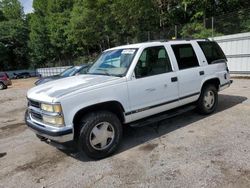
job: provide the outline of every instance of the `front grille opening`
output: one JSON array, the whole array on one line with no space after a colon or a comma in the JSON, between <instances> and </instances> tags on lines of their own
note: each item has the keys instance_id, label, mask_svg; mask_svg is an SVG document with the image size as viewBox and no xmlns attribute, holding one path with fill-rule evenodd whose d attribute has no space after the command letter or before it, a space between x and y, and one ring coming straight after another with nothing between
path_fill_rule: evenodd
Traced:
<instances>
[{"instance_id":1,"label":"front grille opening","mask_svg":"<svg viewBox=\"0 0 250 188\"><path fill-rule=\"evenodd\" d=\"M31 114L32 118L42 121L42 115L34 112L31 112Z\"/></svg>"},{"instance_id":2,"label":"front grille opening","mask_svg":"<svg viewBox=\"0 0 250 188\"><path fill-rule=\"evenodd\" d=\"M29 100L29 106L36 107L36 108L40 108L40 103L35 101Z\"/></svg>"}]
</instances>

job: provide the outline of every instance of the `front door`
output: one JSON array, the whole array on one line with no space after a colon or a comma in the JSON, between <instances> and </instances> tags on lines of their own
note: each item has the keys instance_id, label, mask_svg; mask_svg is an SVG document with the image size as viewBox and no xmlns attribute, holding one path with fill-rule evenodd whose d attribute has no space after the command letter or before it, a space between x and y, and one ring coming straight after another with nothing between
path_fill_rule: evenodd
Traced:
<instances>
[{"instance_id":1,"label":"front door","mask_svg":"<svg viewBox=\"0 0 250 188\"><path fill-rule=\"evenodd\" d=\"M170 107L177 106L178 102L178 82L176 79L177 75L173 70L166 50L164 46L158 46L154 47L145 48L140 57L135 68L134 73L134 78L128 82L128 88L130 101L130 105L131 111L126 113L126 115L131 115L131 119L132 121L168 110Z\"/></svg>"}]
</instances>

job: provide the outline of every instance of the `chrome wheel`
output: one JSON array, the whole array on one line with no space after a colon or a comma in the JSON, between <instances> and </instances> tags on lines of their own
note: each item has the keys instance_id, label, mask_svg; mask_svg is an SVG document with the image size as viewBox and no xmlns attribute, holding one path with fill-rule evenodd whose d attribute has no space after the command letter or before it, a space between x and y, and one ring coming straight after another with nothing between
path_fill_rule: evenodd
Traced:
<instances>
[{"instance_id":1,"label":"chrome wheel","mask_svg":"<svg viewBox=\"0 0 250 188\"><path fill-rule=\"evenodd\" d=\"M212 108L215 103L215 96L214 92L210 90L211 91L207 91L204 97L203 103L204 103L205 108L210 109Z\"/></svg>"},{"instance_id":2,"label":"chrome wheel","mask_svg":"<svg viewBox=\"0 0 250 188\"><path fill-rule=\"evenodd\" d=\"M90 134L89 140L92 147L97 150L103 150L107 148L111 145L114 140L115 132L114 133L114 128L110 123L106 122L102 122L96 125L95 125Z\"/></svg>"}]
</instances>

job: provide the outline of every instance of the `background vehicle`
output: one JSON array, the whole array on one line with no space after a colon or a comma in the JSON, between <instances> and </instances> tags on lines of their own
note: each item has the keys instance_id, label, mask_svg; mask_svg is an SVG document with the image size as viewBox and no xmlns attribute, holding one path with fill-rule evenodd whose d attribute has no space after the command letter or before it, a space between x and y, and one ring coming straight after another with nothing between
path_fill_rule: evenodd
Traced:
<instances>
[{"instance_id":1,"label":"background vehicle","mask_svg":"<svg viewBox=\"0 0 250 188\"><path fill-rule=\"evenodd\" d=\"M93 158L101 158L106 157L115 152L121 142L123 129L122 125L141 126L165 119L192 109L197 108L199 113L204 114L210 114L214 112L218 103L218 92L230 86L231 82L226 58L222 50L216 42L207 40L175 40L177 41L157 42L150 42L117 47L104 51L94 64L89 68L87 74L85 75L63 79L35 87L28 92L27 97L29 101L28 111L25 118L27 124L38 136L44 140L50 140L60 142L75 141L80 152L84 152L89 156Z\"/></svg>"},{"instance_id":2,"label":"background vehicle","mask_svg":"<svg viewBox=\"0 0 250 188\"><path fill-rule=\"evenodd\" d=\"M28 72L24 72L20 73L13 73L14 76L12 77L15 79L28 78L32 77L30 76L32 75Z\"/></svg>"},{"instance_id":3,"label":"background vehicle","mask_svg":"<svg viewBox=\"0 0 250 188\"><path fill-rule=\"evenodd\" d=\"M88 64L83 64L85 65L77 66L73 66L67 69L58 75L57 75L46 77L41 78L35 82L35 85L38 85L43 84L50 81L57 80L63 78L72 76L80 74L85 74L87 70L90 65Z\"/></svg>"},{"instance_id":4,"label":"background vehicle","mask_svg":"<svg viewBox=\"0 0 250 188\"><path fill-rule=\"evenodd\" d=\"M12 83L7 73L3 72L0 72L0 90L5 89L9 86L13 84Z\"/></svg>"}]
</instances>

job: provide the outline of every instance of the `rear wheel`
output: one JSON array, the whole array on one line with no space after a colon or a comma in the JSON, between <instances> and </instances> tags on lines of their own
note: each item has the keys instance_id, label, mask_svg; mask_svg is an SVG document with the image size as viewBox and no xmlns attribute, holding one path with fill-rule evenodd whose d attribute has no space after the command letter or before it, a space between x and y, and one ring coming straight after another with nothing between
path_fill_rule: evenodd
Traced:
<instances>
[{"instance_id":1,"label":"rear wheel","mask_svg":"<svg viewBox=\"0 0 250 188\"><path fill-rule=\"evenodd\" d=\"M89 114L82 118L81 122L81 126L80 135L78 141L79 151L84 152L90 157L96 159L100 159L109 156L116 151L121 142L122 136L122 126L120 121L116 115L110 112L106 111L101 111L95 112Z\"/></svg>"},{"instance_id":2,"label":"rear wheel","mask_svg":"<svg viewBox=\"0 0 250 188\"><path fill-rule=\"evenodd\" d=\"M217 106L218 102L218 93L217 88L213 85L207 85L203 87L201 94L199 98L197 108L199 113L204 114L210 114L214 112Z\"/></svg>"}]
</instances>

